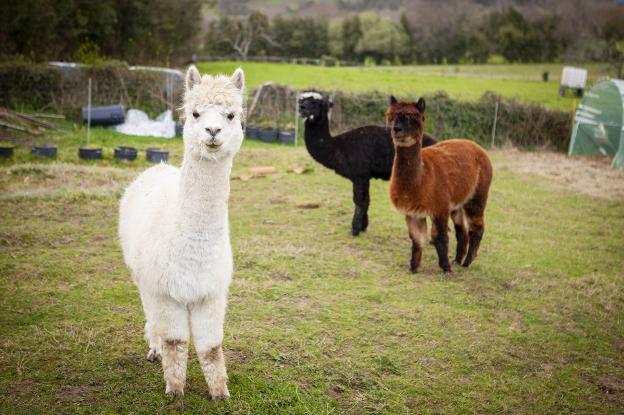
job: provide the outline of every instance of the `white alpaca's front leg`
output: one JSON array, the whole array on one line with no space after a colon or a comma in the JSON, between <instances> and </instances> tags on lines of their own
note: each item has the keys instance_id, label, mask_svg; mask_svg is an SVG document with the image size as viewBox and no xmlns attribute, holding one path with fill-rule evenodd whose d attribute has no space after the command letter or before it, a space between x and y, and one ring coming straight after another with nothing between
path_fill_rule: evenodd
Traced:
<instances>
[{"instance_id":1,"label":"white alpaca's front leg","mask_svg":"<svg viewBox=\"0 0 624 415\"><path fill-rule=\"evenodd\" d=\"M161 361L161 346L160 337L156 333L154 327L154 312L151 308L155 307L148 301L144 297L143 293L140 294L146 320L144 337L148 344L149 349L146 357L149 362Z\"/></svg>"},{"instance_id":2,"label":"white alpaca's front leg","mask_svg":"<svg viewBox=\"0 0 624 415\"><path fill-rule=\"evenodd\" d=\"M195 303L190 307L191 327L195 346L203 373L207 383L210 395L213 400L229 399L230 395L227 385L227 376L224 357L222 349L223 333L223 329L226 305L226 293L216 298L207 299L199 303Z\"/></svg>"},{"instance_id":3,"label":"white alpaca's front leg","mask_svg":"<svg viewBox=\"0 0 624 415\"><path fill-rule=\"evenodd\" d=\"M153 316L152 334L158 337L161 345L162 364L166 386L166 393L176 396L183 396L186 377L189 341L189 318L188 311L185 305L179 303L168 297L143 295Z\"/></svg>"}]
</instances>

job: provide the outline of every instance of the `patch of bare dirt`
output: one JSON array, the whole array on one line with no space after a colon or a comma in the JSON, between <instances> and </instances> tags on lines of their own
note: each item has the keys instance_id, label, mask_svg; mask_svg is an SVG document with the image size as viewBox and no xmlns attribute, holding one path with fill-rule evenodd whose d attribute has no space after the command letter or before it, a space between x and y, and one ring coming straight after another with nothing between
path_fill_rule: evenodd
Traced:
<instances>
[{"instance_id":1,"label":"patch of bare dirt","mask_svg":"<svg viewBox=\"0 0 624 415\"><path fill-rule=\"evenodd\" d=\"M611 167L611 159L604 157L569 157L564 154L545 151L539 152L525 152L514 149L493 150L493 154L501 156L495 167L500 168L506 167L515 172L519 173L534 174L549 179L558 187L599 198L614 200L624 200L624 169L616 169Z\"/></svg>"},{"instance_id":2,"label":"patch of bare dirt","mask_svg":"<svg viewBox=\"0 0 624 415\"><path fill-rule=\"evenodd\" d=\"M94 394L97 394L101 389L101 387L97 385L75 385L73 386L67 386L58 391L56 395L57 400L62 401L73 401L71 402L79 401L92 400Z\"/></svg>"},{"instance_id":3,"label":"patch of bare dirt","mask_svg":"<svg viewBox=\"0 0 624 415\"><path fill-rule=\"evenodd\" d=\"M61 163L43 164L29 164L14 165L0 170L0 188L3 193L0 198L27 197L47 195L63 191L86 191L101 194L113 193L120 190L137 174L136 170L111 167L79 165Z\"/></svg>"},{"instance_id":4,"label":"patch of bare dirt","mask_svg":"<svg viewBox=\"0 0 624 415\"><path fill-rule=\"evenodd\" d=\"M23 380L23 381L15 383L12 388L13 393L20 394L28 395L31 394L36 387L37 385L36 383L30 380Z\"/></svg>"},{"instance_id":5,"label":"patch of bare dirt","mask_svg":"<svg viewBox=\"0 0 624 415\"><path fill-rule=\"evenodd\" d=\"M606 393L610 395L621 394L624 392L624 379L613 376L605 376L598 379L598 387Z\"/></svg>"}]
</instances>

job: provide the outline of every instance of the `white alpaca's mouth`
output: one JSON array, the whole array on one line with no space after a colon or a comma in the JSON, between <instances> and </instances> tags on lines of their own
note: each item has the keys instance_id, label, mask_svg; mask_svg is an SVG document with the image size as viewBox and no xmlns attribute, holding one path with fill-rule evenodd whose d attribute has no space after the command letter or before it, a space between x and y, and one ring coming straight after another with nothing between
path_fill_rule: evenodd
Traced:
<instances>
[{"instance_id":1,"label":"white alpaca's mouth","mask_svg":"<svg viewBox=\"0 0 624 415\"><path fill-rule=\"evenodd\" d=\"M211 151L213 152L218 150L222 145L221 143L210 143L206 144L207 151Z\"/></svg>"}]
</instances>

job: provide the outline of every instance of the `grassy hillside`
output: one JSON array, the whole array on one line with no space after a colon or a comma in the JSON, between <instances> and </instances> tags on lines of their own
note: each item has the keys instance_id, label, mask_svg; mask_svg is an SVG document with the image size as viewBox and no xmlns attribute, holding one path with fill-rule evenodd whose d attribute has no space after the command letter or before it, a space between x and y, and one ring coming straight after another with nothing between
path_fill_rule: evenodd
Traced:
<instances>
[{"instance_id":1,"label":"grassy hillside","mask_svg":"<svg viewBox=\"0 0 624 415\"><path fill-rule=\"evenodd\" d=\"M570 95L563 98L558 96L559 81L562 65L555 64L537 65L488 65L430 66L372 67L321 67L302 65L244 62L205 62L198 65L202 72L215 73L231 73L236 67L241 66L245 69L249 86L253 87L265 82L272 82L286 84L295 88L317 88L326 90L337 89L356 92L371 91L378 91L389 94L404 95L416 95L440 91L445 91L452 97L464 100L476 100L487 91L492 91L502 96L528 103L535 103L571 112L579 102ZM591 79L605 75L604 65L589 66ZM544 70L549 71L553 80L547 83L541 82L541 75Z\"/></svg>"},{"instance_id":2,"label":"grassy hillside","mask_svg":"<svg viewBox=\"0 0 624 415\"><path fill-rule=\"evenodd\" d=\"M252 165L275 165L280 173L263 178L232 181L230 208L232 237L236 270L231 288L224 346L230 378L231 401L211 403L196 357L191 354L185 400L172 402L164 393L161 367L145 361L144 322L139 297L122 259L116 235L118 199L124 187L146 163L76 162L76 147L86 132L79 128L49 138L67 148L59 157L64 163L33 163L24 146L18 149L17 159L0 164L0 292L0 414L185 413L250 414L399 413L617 414L624 405L624 341L622 259L624 216L621 202L608 202L558 189L529 174L517 174L504 167L506 155L493 155L496 169L480 256L471 268L444 275L439 272L433 246L425 249L422 274L408 273L409 242L403 219L388 205L387 182L373 182L370 230L356 239L348 235L352 208L350 184L312 161L305 149L246 142L235 164L235 174L243 174ZM180 140L132 139L100 129L93 141L103 141L109 158L113 146L120 143L170 148L175 163L181 159ZM299 175L288 172L294 166L312 167L311 173ZM300 208L313 203L317 209Z\"/></svg>"}]
</instances>

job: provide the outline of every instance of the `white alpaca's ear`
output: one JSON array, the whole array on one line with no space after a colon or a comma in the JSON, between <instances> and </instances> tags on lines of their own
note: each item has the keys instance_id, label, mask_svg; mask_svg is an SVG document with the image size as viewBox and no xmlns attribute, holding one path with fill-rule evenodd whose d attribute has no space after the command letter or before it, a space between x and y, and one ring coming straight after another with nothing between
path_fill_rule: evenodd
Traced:
<instances>
[{"instance_id":1,"label":"white alpaca's ear","mask_svg":"<svg viewBox=\"0 0 624 415\"><path fill-rule=\"evenodd\" d=\"M244 89L245 83L245 78L243 70L239 66L235 71L230 79L235 86L237 88L242 91Z\"/></svg>"},{"instance_id":2,"label":"white alpaca's ear","mask_svg":"<svg viewBox=\"0 0 624 415\"><path fill-rule=\"evenodd\" d=\"M191 65L188 69L186 75L186 87L187 91L189 91L195 86L201 82L201 75L195 65Z\"/></svg>"}]
</instances>

